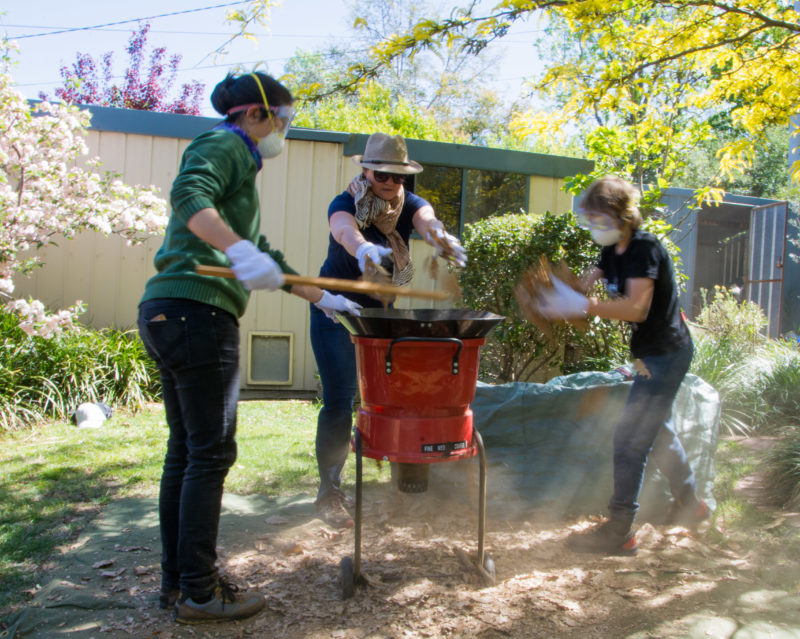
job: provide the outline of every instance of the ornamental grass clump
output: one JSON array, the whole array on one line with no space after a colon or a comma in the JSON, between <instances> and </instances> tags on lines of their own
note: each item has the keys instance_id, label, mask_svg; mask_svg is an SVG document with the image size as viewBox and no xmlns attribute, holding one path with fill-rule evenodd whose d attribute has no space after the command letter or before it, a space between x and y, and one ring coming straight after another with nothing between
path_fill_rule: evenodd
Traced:
<instances>
[{"instance_id":1,"label":"ornamental grass clump","mask_svg":"<svg viewBox=\"0 0 800 639\"><path fill-rule=\"evenodd\" d=\"M795 510L800 507L800 429L795 428L767 454L766 461L767 469L767 482L769 489L769 493L776 504L784 508Z\"/></svg>"},{"instance_id":2,"label":"ornamental grass clump","mask_svg":"<svg viewBox=\"0 0 800 639\"><path fill-rule=\"evenodd\" d=\"M696 348L691 370L710 384L719 392L722 404L721 424L729 433L743 435L759 430L775 430L797 422L799 403L796 392L800 381L800 354L796 346L781 340L769 340L763 333L768 321L759 306L747 300L739 301L732 292L722 287L716 287L713 299L705 305L698 316L695 340Z\"/></svg>"}]
</instances>

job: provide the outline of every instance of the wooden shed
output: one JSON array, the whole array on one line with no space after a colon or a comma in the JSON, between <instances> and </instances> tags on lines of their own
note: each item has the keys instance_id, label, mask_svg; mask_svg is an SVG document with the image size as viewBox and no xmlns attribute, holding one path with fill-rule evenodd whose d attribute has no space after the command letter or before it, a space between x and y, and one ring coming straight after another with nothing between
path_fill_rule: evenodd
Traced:
<instances>
[{"instance_id":1,"label":"wooden shed","mask_svg":"<svg viewBox=\"0 0 800 639\"><path fill-rule=\"evenodd\" d=\"M591 161L465 145L408 140L409 156L426 167L409 187L430 201L451 232L459 232L464 224L486 216L511 212L563 212L571 209L572 198L561 190L565 177L591 170ZM273 246L283 251L289 263L301 274L316 275L328 248L327 208L331 199L345 188L360 169L349 158L362 152L368 135L301 129L290 130L285 151L278 158L267 161L259 176L262 212L262 231ZM162 240L154 237L141 246L130 247L118 237L107 238L98 233L88 233L42 250L45 265L27 278L16 279L18 296L39 298L52 309L63 308L80 299L88 305L83 321L94 327L134 329L138 302L147 280L154 272L153 257ZM295 296L279 293L255 292L241 324L241 375L244 393L268 396L304 396L318 391L317 372L308 334L309 305ZM99 156L106 169L119 172L126 183L158 186L166 199L183 151L193 137L217 125L219 119L89 106L93 120L87 141L91 156ZM413 239L411 256L420 263L431 249L419 239ZM413 286L428 289L433 285L419 269Z\"/></svg>"}]
</instances>

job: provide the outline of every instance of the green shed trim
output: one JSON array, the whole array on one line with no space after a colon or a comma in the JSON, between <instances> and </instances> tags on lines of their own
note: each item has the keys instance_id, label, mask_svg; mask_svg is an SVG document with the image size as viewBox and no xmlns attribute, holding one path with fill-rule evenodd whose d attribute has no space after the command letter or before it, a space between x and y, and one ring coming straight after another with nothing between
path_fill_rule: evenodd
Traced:
<instances>
[{"instance_id":1,"label":"green shed trim","mask_svg":"<svg viewBox=\"0 0 800 639\"><path fill-rule=\"evenodd\" d=\"M583 159L527 152L475 146L462 144L408 139L407 144L410 158L423 164L493 171L558 178L562 178L581 173L590 173L594 165L592 161ZM369 135L363 134L353 134L344 146L343 152L346 157L363 153Z\"/></svg>"},{"instance_id":2,"label":"green shed trim","mask_svg":"<svg viewBox=\"0 0 800 639\"><path fill-rule=\"evenodd\" d=\"M81 107L88 110L92 115L90 129L96 130L174 138L190 139L217 126L224 119L170 113L156 112L90 105ZM342 144L349 140L352 134L299 128L291 128L287 137L291 139L326 142Z\"/></svg>"},{"instance_id":3,"label":"green shed trim","mask_svg":"<svg viewBox=\"0 0 800 639\"><path fill-rule=\"evenodd\" d=\"M467 145L463 144L408 139L407 144L410 156L415 160L424 164L491 171L499 171L534 176L561 178L591 171L594 163L589 160L560 156ZM95 130L174 138L191 139L219 124L223 119L188 115L88 105L78 105L92 113L90 129ZM363 153L369 135L337 132L292 127L287 135L288 139L342 144L344 157Z\"/></svg>"}]
</instances>

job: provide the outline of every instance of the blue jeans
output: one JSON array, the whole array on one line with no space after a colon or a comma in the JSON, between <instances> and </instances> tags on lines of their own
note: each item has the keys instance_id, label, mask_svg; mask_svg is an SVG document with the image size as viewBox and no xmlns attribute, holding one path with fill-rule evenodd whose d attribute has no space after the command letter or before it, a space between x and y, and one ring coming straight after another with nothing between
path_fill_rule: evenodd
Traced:
<instances>
[{"instance_id":1,"label":"blue jeans","mask_svg":"<svg viewBox=\"0 0 800 639\"><path fill-rule=\"evenodd\" d=\"M155 299L140 304L138 320L139 333L149 354L155 361L160 371L169 435L160 486L159 510L162 545L162 590L180 589L183 595L197 599L211 594L218 582L216 546L224 481L237 453L235 438L237 404L239 393L239 331L236 316L213 306L185 299Z\"/></svg>"},{"instance_id":2,"label":"blue jeans","mask_svg":"<svg viewBox=\"0 0 800 639\"><path fill-rule=\"evenodd\" d=\"M637 501L643 479L647 458L651 451L655 463L668 480L673 497L683 503L689 503L696 498L696 482L682 446L673 428L672 404L689 367L693 354L692 342L668 354L643 357L641 361L647 370L637 372L624 411L616 428L613 439L614 461L614 493L608 506L612 519L627 525L633 522L639 507Z\"/></svg>"},{"instance_id":3,"label":"blue jeans","mask_svg":"<svg viewBox=\"0 0 800 639\"><path fill-rule=\"evenodd\" d=\"M347 329L330 319L315 306L311 305L310 338L321 380L323 406L318 415L316 439L316 452L320 481L317 499L321 499L333 490L340 490L341 473L349 451L352 423L353 405L357 387L357 377L355 349Z\"/></svg>"}]
</instances>

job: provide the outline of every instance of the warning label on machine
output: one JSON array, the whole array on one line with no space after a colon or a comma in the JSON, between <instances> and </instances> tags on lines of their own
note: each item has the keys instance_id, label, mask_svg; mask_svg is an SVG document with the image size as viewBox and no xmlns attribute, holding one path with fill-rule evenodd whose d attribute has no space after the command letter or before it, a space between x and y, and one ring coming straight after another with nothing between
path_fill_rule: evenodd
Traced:
<instances>
[{"instance_id":1,"label":"warning label on machine","mask_svg":"<svg viewBox=\"0 0 800 639\"><path fill-rule=\"evenodd\" d=\"M421 448L422 453L438 453L443 454L458 450L462 450L467 448L468 444L466 441L459 441L457 442L451 442L427 444L423 444Z\"/></svg>"}]
</instances>

